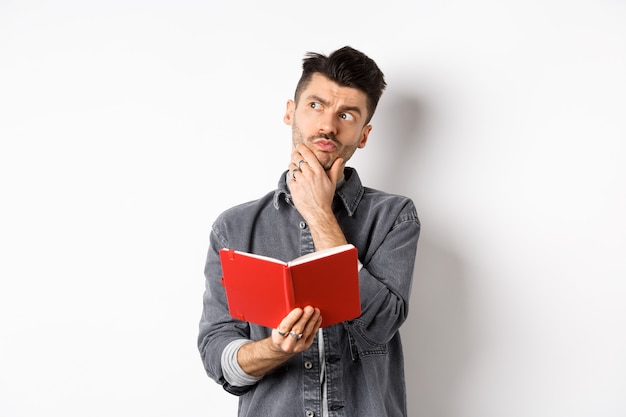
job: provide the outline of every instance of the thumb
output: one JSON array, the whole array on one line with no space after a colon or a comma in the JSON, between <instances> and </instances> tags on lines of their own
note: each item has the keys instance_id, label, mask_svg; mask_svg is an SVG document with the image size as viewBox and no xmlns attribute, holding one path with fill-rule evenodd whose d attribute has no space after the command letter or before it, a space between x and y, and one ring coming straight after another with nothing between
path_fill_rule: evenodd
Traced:
<instances>
[{"instance_id":1,"label":"thumb","mask_svg":"<svg viewBox=\"0 0 626 417\"><path fill-rule=\"evenodd\" d=\"M336 184L343 174L344 164L344 160L341 158L337 158L333 163L331 167L328 172L329 179L335 184Z\"/></svg>"}]
</instances>

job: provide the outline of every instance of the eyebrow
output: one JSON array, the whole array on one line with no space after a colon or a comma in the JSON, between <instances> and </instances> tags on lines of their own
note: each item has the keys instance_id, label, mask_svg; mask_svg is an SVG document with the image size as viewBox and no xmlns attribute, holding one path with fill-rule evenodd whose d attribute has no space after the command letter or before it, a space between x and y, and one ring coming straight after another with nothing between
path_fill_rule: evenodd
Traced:
<instances>
[{"instance_id":1,"label":"eyebrow","mask_svg":"<svg viewBox=\"0 0 626 417\"><path fill-rule=\"evenodd\" d=\"M338 109L342 112L352 111L359 114L360 117L362 114L361 108L357 106L343 106ZM316 95L311 95L307 97L307 100L311 101L317 101L321 103L326 106L329 104L328 101Z\"/></svg>"}]
</instances>

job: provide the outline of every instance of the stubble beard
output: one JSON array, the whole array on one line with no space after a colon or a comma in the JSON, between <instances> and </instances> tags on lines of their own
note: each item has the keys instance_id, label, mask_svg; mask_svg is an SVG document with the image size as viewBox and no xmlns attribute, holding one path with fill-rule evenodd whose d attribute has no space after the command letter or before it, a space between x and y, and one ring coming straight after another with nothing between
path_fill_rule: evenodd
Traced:
<instances>
[{"instance_id":1,"label":"stubble beard","mask_svg":"<svg viewBox=\"0 0 626 417\"><path fill-rule=\"evenodd\" d=\"M317 150L315 150L312 146L314 140L320 138L324 138L329 139L334 141L339 150L340 144L332 137L328 137L331 135L318 135L310 136L305 140L304 136L295 124L292 128L292 140L294 148L301 143L308 147L315 155L318 160L325 170L328 171L332 166L336 158L332 158L328 153Z\"/></svg>"},{"instance_id":2,"label":"stubble beard","mask_svg":"<svg viewBox=\"0 0 626 417\"><path fill-rule=\"evenodd\" d=\"M305 140L303 134L294 122L292 129L292 140L294 148L301 143L308 147L315 155L320 163L326 171L330 170L335 161L338 157L342 157L344 165L349 160L357 148L357 146L350 148L343 147L340 142L337 141L334 135L324 134L314 135L309 137ZM337 156L333 156L326 152L316 150L311 146L315 140L321 138L331 140L334 142L339 152Z\"/></svg>"}]
</instances>

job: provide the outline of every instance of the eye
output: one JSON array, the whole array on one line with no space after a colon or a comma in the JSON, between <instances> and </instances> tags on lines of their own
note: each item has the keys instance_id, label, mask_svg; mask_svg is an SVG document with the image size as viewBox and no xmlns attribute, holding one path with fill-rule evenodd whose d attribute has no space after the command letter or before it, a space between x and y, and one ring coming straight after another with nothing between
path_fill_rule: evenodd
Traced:
<instances>
[{"instance_id":1,"label":"eye","mask_svg":"<svg viewBox=\"0 0 626 417\"><path fill-rule=\"evenodd\" d=\"M352 121L355 119L353 115L349 113L340 113L339 116L342 119L348 121Z\"/></svg>"},{"instance_id":2,"label":"eye","mask_svg":"<svg viewBox=\"0 0 626 417\"><path fill-rule=\"evenodd\" d=\"M309 105L311 109L318 110L322 108L321 104L318 102L311 102Z\"/></svg>"}]
</instances>

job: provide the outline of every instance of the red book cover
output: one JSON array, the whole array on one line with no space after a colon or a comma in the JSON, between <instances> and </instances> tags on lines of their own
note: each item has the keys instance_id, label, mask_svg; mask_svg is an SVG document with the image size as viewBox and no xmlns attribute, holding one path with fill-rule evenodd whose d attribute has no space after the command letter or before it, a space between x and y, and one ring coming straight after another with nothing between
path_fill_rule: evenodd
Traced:
<instances>
[{"instance_id":1,"label":"red book cover","mask_svg":"<svg viewBox=\"0 0 626 417\"><path fill-rule=\"evenodd\" d=\"M234 318L272 328L277 327L281 320L292 310L297 307L303 308L308 305L319 308L322 316L322 327L353 319L361 315L360 303L357 250L352 244L319 251L285 262L272 258L224 248L219 251L223 274L222 281L226 292L230 314Z\"/></svg>"}]
</instances>

